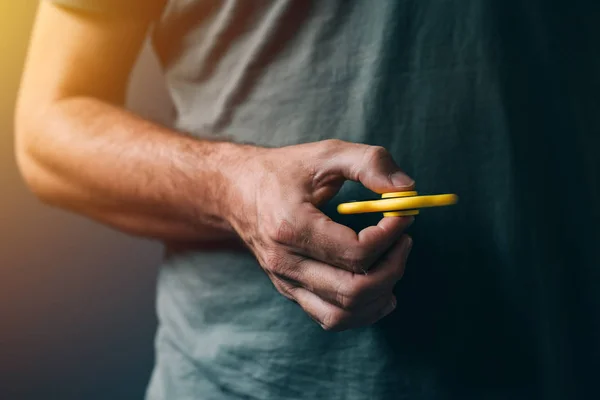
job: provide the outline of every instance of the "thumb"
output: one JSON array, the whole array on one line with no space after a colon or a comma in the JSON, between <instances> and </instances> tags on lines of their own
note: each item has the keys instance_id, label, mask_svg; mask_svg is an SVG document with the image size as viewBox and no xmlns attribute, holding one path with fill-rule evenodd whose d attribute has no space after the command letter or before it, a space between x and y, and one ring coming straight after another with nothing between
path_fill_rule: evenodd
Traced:
<instances>
[{"instance_id":1,"label":"thumb","mask_svg":"<svg viewBox=\"0 0 600 400\"><path fill-rule=\"evenodd\" d=\"M373 146L361 144L343 143L345 144L330 161L330 167L346 179L362 183L366 188L377 193L382 193L409 190L413 188L415 184L414 180L400 170L390 154L385 148L378 146Z\"/></svg>"}]
</instances>

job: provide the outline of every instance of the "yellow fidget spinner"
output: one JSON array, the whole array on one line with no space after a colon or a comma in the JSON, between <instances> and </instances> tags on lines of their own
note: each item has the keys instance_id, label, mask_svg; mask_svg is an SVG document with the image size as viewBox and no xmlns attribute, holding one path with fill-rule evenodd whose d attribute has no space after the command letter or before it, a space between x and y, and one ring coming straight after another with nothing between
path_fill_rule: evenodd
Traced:
<instances>
[{"instance_id":1,"label":"yellow fidget spinner","mask_svg":"<svg viewBox=\"0 0 600 400\"><path fill-rule=\"evenodd\" d=\"M403 192L394 192L382 194L382 200L365 201L344 203L338 205L337 209L340 214L357 214L364 213L383 212L384 217L410 216L419 214L419 209L423 208L447 206L456 204L458 200L458 196L454 194L446 194L418 196L417 191L407 191Z\"/></svg>"}]
</instances>

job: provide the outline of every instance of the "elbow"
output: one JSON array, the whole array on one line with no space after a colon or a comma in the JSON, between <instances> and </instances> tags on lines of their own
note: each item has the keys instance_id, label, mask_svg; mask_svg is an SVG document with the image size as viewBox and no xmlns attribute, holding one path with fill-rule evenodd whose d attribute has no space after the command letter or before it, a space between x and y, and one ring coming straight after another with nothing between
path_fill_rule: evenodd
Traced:
<instances>
[{"instance_id":1,"label":"elbow","mask_svg":"<svg viewBox=\"0 0 600 400\"><path fill-rule=\"evenodd\" d=\"M26 144L17 144L15 147L15 156L18 170L25 185L34 196L44 203L50 204L54 203L53 198L53 191L47 180L47 173L45 173L43 168L35 158L35 154L28 150Z\"/></svg>"},{"instance_id":2,"label":"elbow","mask_svg":"<svg viewBox=\"0 0 600 400\"><path fill-rule=\"evenodd\" d=\"M32 131L31 123L28 121L27 114L18 105L14 117L14 147L13 149L17 168L20 175L27 187L35 193L37 186L37 182L39 179L35 166L35 155L32 151L33 146Z\"/></svg>"},{"instance_id":3,"label":"elbow","mask_svg":"<svg viewBox=\"0 0 600 400\"><path fill-rule=\"evenodd\" d=\"M21 148L16 148L16 158L18 170L25 185L34 196L44 203L52 203L52 192L48 186L44 181L44 175L40 166L34 159L31 154L28 154L27 151Z\"/></svg>"},{"instance_id":4,"label":"elbow","mask_svg":"<svg viewBox=\"0 0 600 400\"><path fill-rule=\"evenodd\" d=\"M40 151L36 151L36 138L40 133L36 131L34 120L37 118L23 117L23 113L17 111L14 121L15 130L14 151L15 159L18 171L25 185L33 195L45 204L56 205L58 200L57 191L53 182L52 175L50 171L46 168Z\"/></svg>"},{"instance_id":5,"label":"elbow","mask_svg":"<svg viewBox=\"0 0 600 400\"><path fill-rule=\"evenodd\" d=\"M64 194L60 187L60 183L51 171L40 162L33 153L24 148L17 147L16 152L16 159L19 172L26 187L30 192L34 196L42 203L51 207L64 208L68 205L65 202Z\"/></svg>"}]
</instances>

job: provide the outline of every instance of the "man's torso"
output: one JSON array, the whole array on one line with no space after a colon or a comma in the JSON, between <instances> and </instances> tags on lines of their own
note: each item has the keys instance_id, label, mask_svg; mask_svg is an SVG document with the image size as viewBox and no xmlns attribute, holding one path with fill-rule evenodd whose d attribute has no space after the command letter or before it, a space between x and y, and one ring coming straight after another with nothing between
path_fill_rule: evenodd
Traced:
<instances>
[{"instance_id":1,"label":"man's torso","mask_svg":"<svg viewBox=\"0 0 600 400\"><path fill-rule=\"evenodd\" d=\"M148 399L225 398L387 399L498 398L563 398L592 381L586 373L598 356L598 297L592 297L599 279L593 222L598 221L597 162L593 149L600 125L594 116L593 95L598 87L599 52L587 41L598 7L574 0L563 13L540 2L453 0L320 0L171 0L155 30L154 39L178 113L176 127L199 137L208 136L275 147L332 138L384 146L416 182L421 193L456 192L462 199L457 207L423 211L411 229L414 245L406 275L396 288L399 307L392 315L372 327L340 333L323 332L298 307L279 295L253 258L247 254L223 251L174 253L165 259L158 285L157 363L148 392ZM357 184L346 184L324 211L336 220L358 229L378 219L337 216L335 204L374 196ZM572 22L580 23L580 31L568 30Z\"/></svg>"}]
</instances>

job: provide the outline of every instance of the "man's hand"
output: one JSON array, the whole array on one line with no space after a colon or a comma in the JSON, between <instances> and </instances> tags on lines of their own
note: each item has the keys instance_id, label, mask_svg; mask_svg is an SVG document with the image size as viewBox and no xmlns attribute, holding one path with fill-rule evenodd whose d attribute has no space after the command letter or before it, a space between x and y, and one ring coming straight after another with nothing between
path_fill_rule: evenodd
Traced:
<instances>
[{"instance_id":1,"label":"man's hand","mask_svg":"<svg viewBox=\"0 0 600 400\"><path fill-rule=\"evenodd\" d=\"M411 248L412 240L402 232L412 222L412 218L383 218L377 226L369 227L358 233L347 227L334 222L316 208L335 196L345 180L359 181L369 189L378 193L413 189L414 182L400 171L387 151L380 147L349 143L336 140L318 142L275 149L252 149L241 163L237 183L230 193L230 205L226 214L228 221L251 249L278 290L285 296L296 302L326 330L341 330L371 324L390 313L396 306L393 287L403 274L405 261Z\"/></svg>"}]
</instances>

